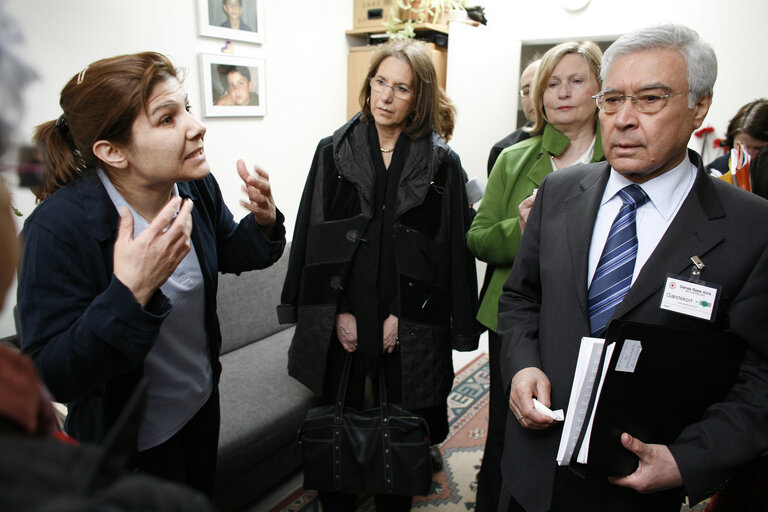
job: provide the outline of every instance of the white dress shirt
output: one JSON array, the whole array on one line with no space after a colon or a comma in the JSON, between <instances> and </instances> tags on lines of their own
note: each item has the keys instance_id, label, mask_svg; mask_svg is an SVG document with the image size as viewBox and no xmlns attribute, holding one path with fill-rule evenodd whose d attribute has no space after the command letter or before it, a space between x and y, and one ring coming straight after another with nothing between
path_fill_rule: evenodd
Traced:
<instances>
[{"instance_id":1,"label":"white dress shirt","mask_svg":"<svg viewBox=\"0 0 768 512\"><path fill-rule=\"evenodd\" d=\"M686 157L678 166L640 185L650 199L636 211L636 219L638 250L632 279L633 283L645 263L653 252L691 190L697 174L697 167ZM589 255L587 287L590 284L596 269L612 224L623 203L618 193L622 188L633 183L612 168L610 176L605 188L593 229Z\"/></svg>"}]
</instances>

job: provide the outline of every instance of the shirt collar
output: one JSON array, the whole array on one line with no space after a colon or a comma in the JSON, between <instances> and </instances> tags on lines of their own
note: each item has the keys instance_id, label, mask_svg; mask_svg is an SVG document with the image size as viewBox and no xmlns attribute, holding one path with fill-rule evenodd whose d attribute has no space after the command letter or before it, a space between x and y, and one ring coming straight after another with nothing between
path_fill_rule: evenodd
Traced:
<instances>
[{"instance_id":1,"label":"shirt collar","mask_svg":"<svg viewBox=\"0 0 768 512\"><path fill-rule=\"evenodd\" d=\"M108 195L112 201L119 213L121 206L125 206L130 210L134 217L134 219L140 223L149 224L149 222L139 215L116 188L107 175L100 167L97 171L98 176L106 190ZM179 196L178 184L174 183L171 195L171 197Z\"/></svg>"},{"instance_id":2,"label":"shirt collar","mask_svg":"<svg viewBox=\"0 0 768 512\"><path fill-rule=\"evenodd\" d=\"M649 197L650 202L664 219L668 222L686 196L696 176L697 168L686 156L678 166L640 185ZM623 176L612 168L601 202L601 206L613 199L619 191L626 186L634 183Z\"/></svg>"}]
</instances>

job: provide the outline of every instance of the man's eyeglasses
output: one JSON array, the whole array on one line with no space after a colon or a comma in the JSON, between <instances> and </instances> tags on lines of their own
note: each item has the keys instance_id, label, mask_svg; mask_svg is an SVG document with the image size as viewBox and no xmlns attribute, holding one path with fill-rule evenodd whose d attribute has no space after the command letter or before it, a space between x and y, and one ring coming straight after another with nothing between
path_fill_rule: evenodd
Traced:
<instances>
[{"instance_id":1,"label":"man's eyeglasses","mask_svg":"<svg viewBox=\"0 0 768 512\"><path fill-rule=\"evenodd\" d=\"M399 84L391 85L382 78L380 77L372 77L370 80L371 89L377 92L385 92L387 88L391 88L395 97L405 100L410 99L413 92L409 87L403 84Z\"/></svg>"},{"instance_id":2,"label":"man's eyeglasses","mask_svg":"<svg viewBox=\"0 0 768 512\"><path fill-rule=\"evenodd\" d=\"M636 95L627 95L616 92L601 92L591 97L596 101L597 108L606 113L615 113L620 109L626 99L631 99L633 106L637 112L653 114L659 112L666 105L669 98L682 94L689 93L689 90L673 93L661 94L647 93Z\"/></svg>"},{"instance_id":3,"label":"man's eyeglasses","mask_svg":"<svg viewBox=\"0 0 768 512\"><path fill-rule=\"evenodd\" d=\"M529 86L524 86L519 92L520 96L523 98L527 97L530 95L531 91L531 87Z\"/></svg>"}]
</instances>

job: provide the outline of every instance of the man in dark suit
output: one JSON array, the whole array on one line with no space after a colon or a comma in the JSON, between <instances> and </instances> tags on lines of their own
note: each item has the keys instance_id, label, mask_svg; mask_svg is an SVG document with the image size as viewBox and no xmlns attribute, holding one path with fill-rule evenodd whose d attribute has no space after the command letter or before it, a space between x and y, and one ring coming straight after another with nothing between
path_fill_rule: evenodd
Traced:
<instances>
[{"instance_id":1,"label":"man in dark suit","mask_svg":"<svg viewBox=\"0 0 768 512\"><path fill-rule=\"evenodd\" d=\"M710 107L717 68L714 52L693 30L677 25L665 25L633 32L618 39L604 54L602 69L603 90L597 96L607 163L590 164L552 173L541 183L515 262L499 304L499 331L502 341L502 376L510 391L502 471L504 480L499 511L678 511L686 494L694 503L712 494L736 468L768 450L768 326L768 232L761 221L768 220L768 201L705 175L700 156L686 147L692 132L701 125ZM581 479L566 467L557 467L555 460L562 426L534 408L533 397L553 409L566 409L582 336L601 336L610 317L674 327L734 332L746 341L748 349L737 380L725 400L709 408L701 420L687 427L671 445L647 444L624 433L621 444L640 458L637 471L623 478ZM686 280L692 273L694 255L706 264L700 278L717 291L711 318L703 319L659 308L668 273ZM632 247L618 267L629 270L615 303L602 311L593 292L603 278L605 248L611 245L621 218L632 230L623 247ZM686 400L671 389L667 400Z\"/></svg>"}]
</instances>

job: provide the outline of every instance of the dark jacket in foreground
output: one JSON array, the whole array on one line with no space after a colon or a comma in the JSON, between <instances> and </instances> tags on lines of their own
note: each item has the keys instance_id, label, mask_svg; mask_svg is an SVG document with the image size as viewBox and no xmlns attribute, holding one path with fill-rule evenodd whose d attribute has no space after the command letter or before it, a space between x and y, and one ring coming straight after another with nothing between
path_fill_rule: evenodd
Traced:
<instances>
[{"instance_id":1,"label":"dark jacket in foreground","mask_svg":"<svg viewBox=\"0 0 768 512\"><path fill-rule=\"evenodd\" d=\"M441 404L450 390L453 378L451 349L472 350L477 347L479 332L474 319L477 289L474 260L465 247L464 237L470 223L470 213L464 186L466 179L458 157L434 131L430 136L411 141L396 195L396 208L391 235L395 240L398 280L399 339L401 356L403 405L408 408L423 408ZM372 213L375 173L367 140L368 127L358 115L318 145L303 194L295 228L288 270L278 314L282 323L298 322L289 353L289 374L318 394L322 391L328 346L333 334L340 296L345 284L346 273ZM334 218L334 212L343 201L348 203L344 209L357 213L346 218Z\"/></svg>"},{"instance_id":2,"label":"dark jacket in foreground","mask_svg":"<svg viewBox=\"0 0 768 512\"><path fill-rule=\"evenodd\" d=\"M37 207L27 220L23 230L24 252L19 275L18 296L22 349L33 358L43 380L56 400L68 404L67 431L80 442L100 442L123 408L143 374L143 361L156 340L161 324L173 306L159 288L144 309L137 303L130 290L113 276L113 250L120 219L118 212L94 170L89 170L73 183L57 191ZM237 224L224 203L216 179L210 174L202 180L178 184L179 195L194 202L192 239L203 275L205 302L205 323L215 386L222 370L218 358L221 342L216 306L218 272L235 273L269 266L281 256L285 244L283 218L279 211L272 241L266 238L250 213Z\"/></svg>"},{"instance_id":3,"label":"dark jacket in foreground","mask_svg":"<svg viewBox=\"0 0 768 512\"><path fill-rule=\"evenodd\" d=\"M768 232L763 224L768 217L768 201L705 174L699 155L690 150L689 159L700 168L693 186L674 218L614 314L616 318L684 329L729 331L743 338L750 349L731 391L723 401L710 407L699 422L689 425L669 447L681 473L686 493L694 504L712 494L736 467L768 450L768 313ZM502 375L507 388L514 374L526 367L539 367L550 379L552 409L567 408L581 337L590 335L587 293L588 256L595 219L610 171L608 162L573 167L547 176L541 184L510 274L499 302L499 330L502 340ZM530 512L547 511L556 467L555 461L562 425L539 431L522 429L515 417L508 416L502 470L506 489ZM694 254L707 264L700 277L706 282L722 286L712 322L659 309L667 273L690 276ZM627 500L640 502L647 496L629 490ZM663 400L686 400L671 389Z\"/></svg>"}]
</instances>

